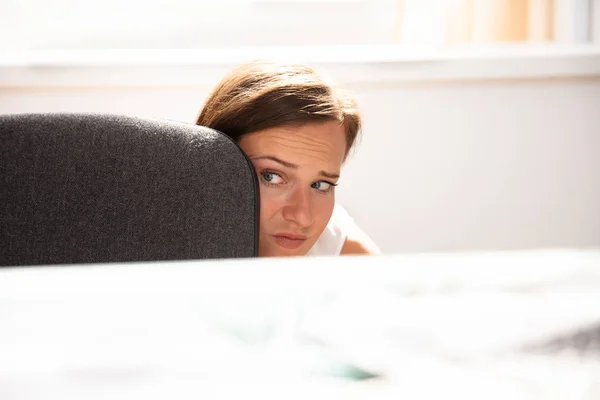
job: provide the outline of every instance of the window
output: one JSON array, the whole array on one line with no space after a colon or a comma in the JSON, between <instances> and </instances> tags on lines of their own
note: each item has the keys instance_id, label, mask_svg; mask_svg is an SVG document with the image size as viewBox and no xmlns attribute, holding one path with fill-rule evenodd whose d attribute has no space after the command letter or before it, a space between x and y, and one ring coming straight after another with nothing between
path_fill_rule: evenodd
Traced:
<instances>
[{"instance_id":1,"label":"window","mask_svg":"<svg viewBox=\"0 0 600 400\"><path fill-rule=\"evenodd\" d=\"M0 6L0 27L2 37L11 37L12 41L2 44L14 49L95 48L195 48L255 45L314 45L363 44L389 42L393 16L383 14L386 21L382 24L381 4L390 8L396 1L383 0L295 0L156 0L133 1L111 0L90 1L82 0L59 0L52 2L37 0L4 0Z\"/></svg>"},{"instance_id":2,"label":"window","mask_svg":"<svg viewBox=\"0 0 600 400\"><path fill-rule=\"evenodd\" d=\"M472 43L481 44L503 42L533 42L583 43L600 39L597 33L593 32L594 26L600 24L593 15L599 13L600 1L596 0L400 0L397 11L400 22L396 36L397 41L416 44L439 44L446 45Z\"/></svg>"},{"instance_id":3,"label":"window","mask_svg":"<svg viewBox=\"0 0 600 400\"><path fill-rule=\"evenodd\" d=\"M43 49L148 49L259 46L376 44L399 43L409 45L428 45L483 44L501 42L546 42L579 43L600 39L592 29L599 24L600 0L143 0L57 0L50 2L39 0L3 0L0 4L0 34L4 39L0 44L2 50Z\"/></svg>"}]
</instances>

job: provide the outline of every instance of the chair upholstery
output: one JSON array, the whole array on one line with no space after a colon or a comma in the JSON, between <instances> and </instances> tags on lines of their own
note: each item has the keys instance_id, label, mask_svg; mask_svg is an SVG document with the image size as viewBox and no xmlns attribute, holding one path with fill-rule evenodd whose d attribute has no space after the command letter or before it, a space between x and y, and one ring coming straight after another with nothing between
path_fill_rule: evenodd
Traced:
<instances>
[{"instance_id":1,"label":"chair upholstery","mask_svg":"<svg viewBox=\"0 0 600 400\"><path fill-rule=\"evenodd\" d=\"M16 114L0 116L0 265L26 265L233 258L257 256L258 242L258 196L257 179L249 160L234 142L222 133L203 127L177 122L98 114Z\"/></svg>"}]
</instances>

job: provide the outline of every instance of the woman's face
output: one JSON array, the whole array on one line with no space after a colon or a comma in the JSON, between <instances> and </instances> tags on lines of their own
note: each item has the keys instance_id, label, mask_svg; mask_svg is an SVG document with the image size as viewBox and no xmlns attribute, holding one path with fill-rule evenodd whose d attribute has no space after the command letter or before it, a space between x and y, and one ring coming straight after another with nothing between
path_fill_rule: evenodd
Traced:
<instances>
[{"instance_id":1,"label":"woman's face","mask_svg":"<svg viewBox=\"0 0 600 400\"><path fill-rule=\"evenodd\" d=\"M250 159L258 175L261 201L259 247L259 256L288 256L305 255L323 232L332 214L335 202L335 188L345 156L346 142L343 126L337 121L321 123L310 123L302 125L272 128L245 135L239 141L240 146Z\"/></svg>"}]
</instances>

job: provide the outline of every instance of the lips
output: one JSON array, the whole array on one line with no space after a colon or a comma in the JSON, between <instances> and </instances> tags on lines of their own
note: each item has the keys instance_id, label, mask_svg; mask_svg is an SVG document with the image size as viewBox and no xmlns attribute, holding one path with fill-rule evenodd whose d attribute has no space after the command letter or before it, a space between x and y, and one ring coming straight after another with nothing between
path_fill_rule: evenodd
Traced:
<instances>
[{"instance_id":1,"label":"lips","mask_svg":"<svg viewBox=\"0 0 600 400\"><path fill-rule=\"evenodd\" d=\"M306 242L307 238L306 236L289 233L281 233L279 234L273 235L274 241L280 246L287 249L296 249L302 246Z\"/></svg>"}]
</instances>

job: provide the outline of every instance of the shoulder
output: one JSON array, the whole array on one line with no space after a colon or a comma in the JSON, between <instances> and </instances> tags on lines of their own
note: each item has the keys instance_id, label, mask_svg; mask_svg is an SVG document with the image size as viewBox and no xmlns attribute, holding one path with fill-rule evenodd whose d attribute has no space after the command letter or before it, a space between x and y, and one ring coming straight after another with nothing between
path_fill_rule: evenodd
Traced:
<instances>
[{"instance_id":1,"label":"shoulder","mask_svg":"<svg viewBox=\"0 0 600 400\"><path fill-rule=\"evenodd\" d=\"M337 205L339 214L342 215L345 220L344 227L346 235L340 254L345 255L350 255L369 254L373 255L378 254L382 254L380 250L370 237L360 228L354 220L343 207Z\"/></svg>"},{"instance_id":2,"label":"shoulder","mask_svg":"<svg viewBox=\"0 0 600 400\"><path fill-rule=\"evenodd\" d=\"M379 248L367 234L355 224L355 226L348 233L341 250L341 255L358 255L363 254L378 255L382 253Z\"/></svg>"},{"instance_id":3,"label":"shoulder","mask_svg":"<svg viewBox=\"0 0 600 400\"><path fill-rule=\"evenodd\" d=\"M327 227L315 245L309 253L309 255L372 254L381 254L378 248L373 242L358 226L354 220L342 206L336 204L331 218Z\"/></svg>"},{"instance_id":4,"label":"shoulder","mask_svg":"<svg viewBox=\"0 0 600 400\"><path fill-rule=\"evenodd\" d=\"M371 239L367 237L366 240L359 238L352 238L348 237L345 241L340 254L345 255L378 255L382 253L377 246L373 243Z\"/></svg>"}]
</instances>

